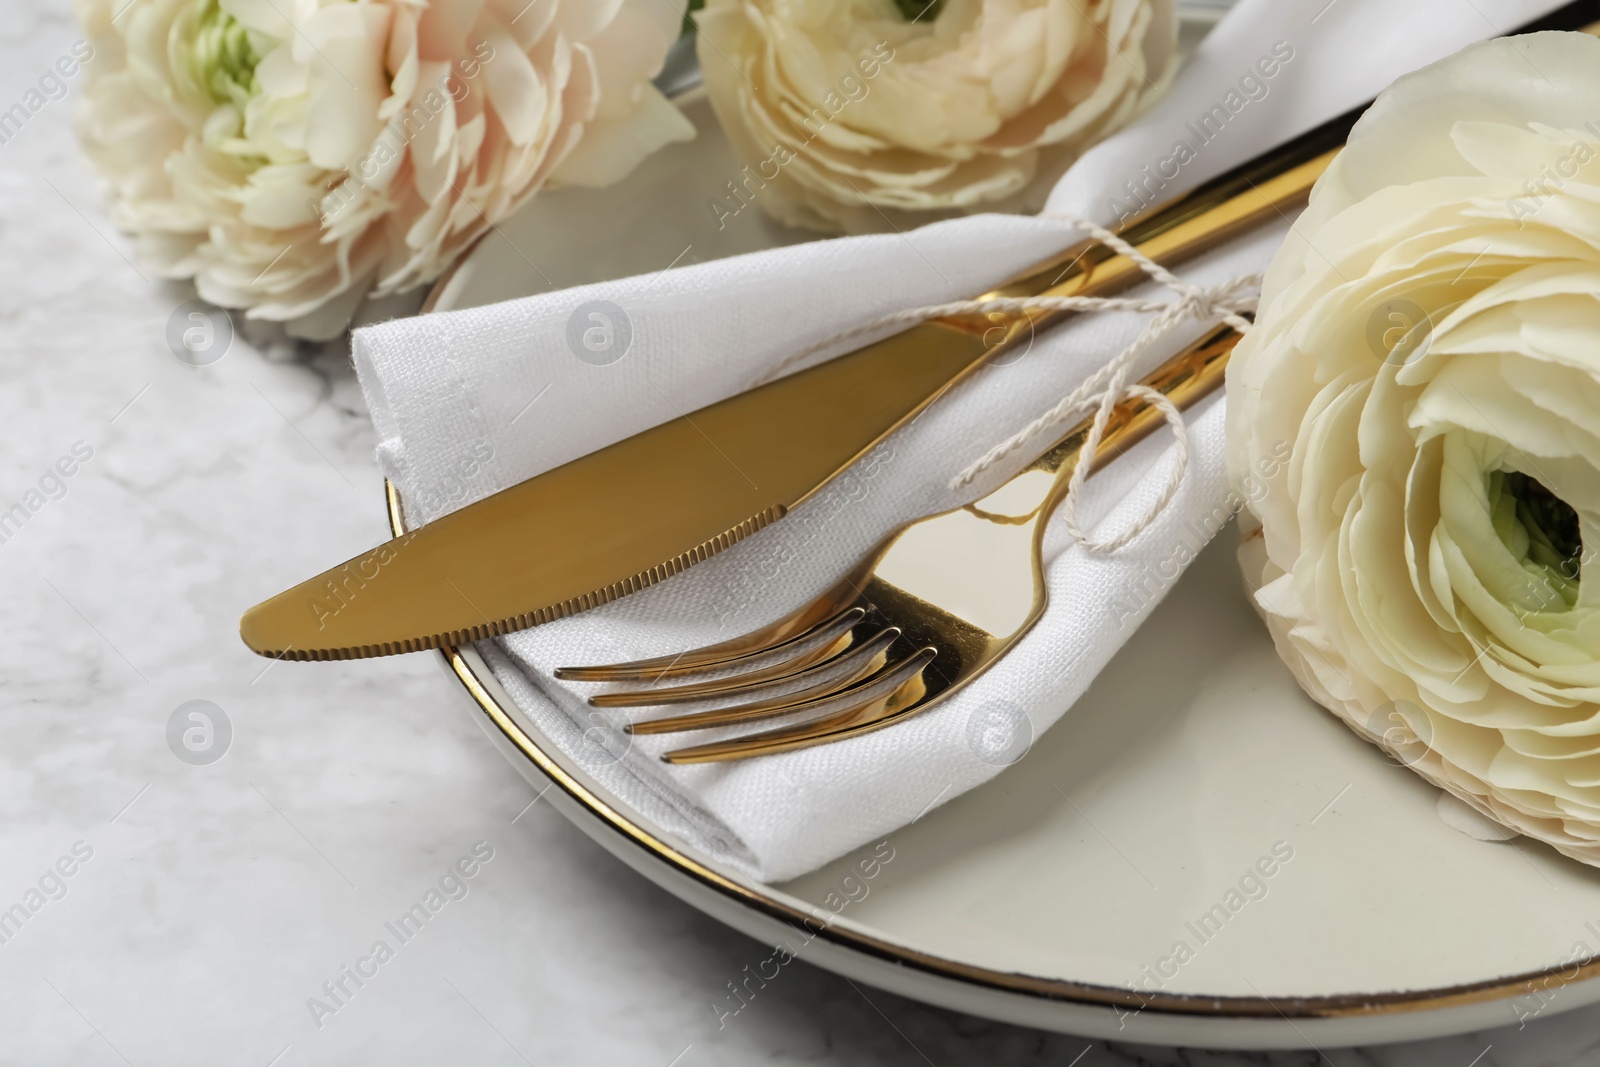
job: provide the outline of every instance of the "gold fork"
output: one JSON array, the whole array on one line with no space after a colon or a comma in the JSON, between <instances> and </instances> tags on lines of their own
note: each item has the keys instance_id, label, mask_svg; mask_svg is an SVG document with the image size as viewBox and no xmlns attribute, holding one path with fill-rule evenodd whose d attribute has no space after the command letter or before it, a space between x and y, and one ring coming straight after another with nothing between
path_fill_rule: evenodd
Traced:
<instances>
[{"instance_id":1,"label":"gold fork","mask_svg":"<svg viewBox=\"0 0 1600 1067\"><path fill-rule=\"evenodd\" d=\"M1037 622L1048 603L1041 554L1045 523L1064 495L1092 421L1084 420L1023 471L979 502L908 524L882 542L838 584L799 610L767 627L735 639L676 655L611 665L557 669L558 680L643 684L644 688L594 694L588 702L598 708L651 707L736 699L735 704L632 723L627 729L632 734L660 734L742 724L775 717L808 716L791 725L668 752L661 758L671 763L718 762L765 755L842 740L898 723L939 703L986 670ZM1238 333L1223 326L1165 363L1141 382L1184 409L1220 385ZM1134 396L1116 407L1094 457L1094 471L1145 437L1165 418L1150 401Z\"/></svg>"}]
</instances>

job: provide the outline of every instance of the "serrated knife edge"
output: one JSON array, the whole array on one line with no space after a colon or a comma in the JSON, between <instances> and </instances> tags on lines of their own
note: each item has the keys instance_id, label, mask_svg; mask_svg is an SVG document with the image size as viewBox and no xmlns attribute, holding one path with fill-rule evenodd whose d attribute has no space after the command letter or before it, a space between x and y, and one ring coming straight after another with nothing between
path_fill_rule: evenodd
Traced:
<instances>
[{"instance_id":1,"label":"serrated knife edge","mask_svg":"<svg viewBox=\"0 0 1600 1067\"><path fill-rule=\"evenodd\" d=\"M508 618L491 621L481 625L392 642L312 649L287 648L281 651L261 651L247 633L248 615L241 622L241 636L250 648L270 658L303 661L332 661L394 655L471 643L539 625L605 604L653 585L717 554L785 516L787 508L774 504L716 536L657 565L577 597ZM398 518L398 512L391 506L391 520Z\"/></svg>"}]
</instances>

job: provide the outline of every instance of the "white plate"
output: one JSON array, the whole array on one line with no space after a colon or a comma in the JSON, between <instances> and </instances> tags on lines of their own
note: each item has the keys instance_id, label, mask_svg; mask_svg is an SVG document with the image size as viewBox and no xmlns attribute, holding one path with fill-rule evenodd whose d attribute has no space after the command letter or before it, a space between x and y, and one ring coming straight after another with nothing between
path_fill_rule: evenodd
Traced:
<instances>
[{"instance_id":1,"label":"white plate","mask_svg":"<svg viewBox=\"0 0 1600 1067\"><path fill-rule=\"evenodd\" d=\"M1242 594L1229 531L1209 548L1074 709L1015 767L891 836L892 858L866 880L856 868L872 848L780 887L752 882L678 844L606 793L522 718L471 649L448 658L494 740L567 816L644 876L724 922L815 964L905 995L1010 1022L1122 1040L1214 1047L1284 1047L1386 1042L1485 1028L1600 1001L1600 874L1530 843L1482 843L1446 826L1436 813L1437 792L1349 732L1298 691ZM740 168L702 100L682 101L701 133L695 143L671 147L613 189L544 194L481 245L434 291L433 308L458 308L800 240L747 208L720 230L707 203ZM796 932L803 916L829 916L820 934ZM1276 849L1288 862L1264 862L1272 877L1248 877Z\"/></svg>"}]
</instances>

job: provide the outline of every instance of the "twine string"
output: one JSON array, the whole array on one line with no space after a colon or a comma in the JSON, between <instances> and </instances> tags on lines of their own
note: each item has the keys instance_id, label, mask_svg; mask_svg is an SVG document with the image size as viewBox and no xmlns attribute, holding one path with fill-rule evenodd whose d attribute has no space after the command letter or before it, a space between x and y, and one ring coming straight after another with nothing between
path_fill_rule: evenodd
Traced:
<instances>
[{"instance_id":1,"label":"twine string","mask_svg":"<svg viewBox=\"0 0 1600 1067\"><path fill-rule=\"evenodd\" d=\"M856 338L945 317L1033 311L1062 312L1121 311L1153 315L1132 342L1055 405L985 453L950 480L951 491L963 489L982 474L1074 415L1093 407L1096 415L1077 458L1059 509L1062 522L1077 544L1092 552L1115 553L1150 527L1177 495L1189 470L1190 448L1187 427L1175 402L1155 389L1128 380L1140 357L1180 324L1192 320L1205 324L1224 322L1244 334L1252 327L1246 313L1255 310L1262 278L1260 274L1239 275L1208 287L1189 284L1105 227L1069 212L1055 211L1039 217L1068 223L1134 262L1152 280L1173 293L1173 299L1159 300L1119 297L1043 296L954 301L893 312L829 337L792 354L765 372L755 384L773 380L818 352ZM1080 527L1075 514L1078 498L1115 407L1127 398L1141 398L1161 412L1174 433L1174 459L1165 486L1141 516L1120 533L1102 540L1093 539Z\"/></svg>"}]
</instances>

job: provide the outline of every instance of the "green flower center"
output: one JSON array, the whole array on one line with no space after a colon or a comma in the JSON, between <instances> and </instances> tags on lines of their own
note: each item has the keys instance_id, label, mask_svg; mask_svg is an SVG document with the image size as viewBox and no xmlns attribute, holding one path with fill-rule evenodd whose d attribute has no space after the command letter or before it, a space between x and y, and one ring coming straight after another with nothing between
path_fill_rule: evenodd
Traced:
<instances>
[{"instance_id":1,"label":"green flower center","mask_svg":"<svg viewBox=\"0 0 1600 1067\"><path fill-rule=\"evenodd\" d=\"M189 53L190 67L195 83L203 87L217 104L231 104L241 109L257 90L255 70L261 58L246 28L221 8L216 0L202 0Z\"/></svg>"},{"instance_id":2,"label":"green flower center","mask_svg":"<svg viewBox=\"0 0 1600 1067\"><path fill-rule=\"evenodd\" d=\"M923 21L932 22L939 14L943 0L894 0L895 7L908 22L919 22Z\"/></svg>"},{"instance_id":3,"label":"green flower center","mask_svg":"<svg viewBox=\"0 0 1600 1067\"><path fill-rule=\"evenodd\" d=\"M1509 550L1520 559L1524 568L1547 581L1569 606L1576 602L1583 546L1579 517L1573 508L1538 481L1520 472L1496 471L1489 474L1488 494L1496 530Z\"/></svg>"}]
</instances>

